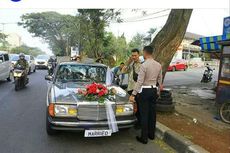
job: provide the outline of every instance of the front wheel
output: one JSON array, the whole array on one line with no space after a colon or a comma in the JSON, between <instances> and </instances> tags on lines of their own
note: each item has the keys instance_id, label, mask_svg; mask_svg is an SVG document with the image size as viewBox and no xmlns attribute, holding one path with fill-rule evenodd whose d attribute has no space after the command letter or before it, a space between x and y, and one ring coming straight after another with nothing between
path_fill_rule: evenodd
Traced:
<instances>
[{"instance_id":1,"label":"front wheel","mask_svg":"<svg viewBox=\"0 0 230 153\"><path fill-rule=\"evenodd\" d=\"M18 78L15 78L15 91L18 91L19 89L19 85L20 87L19 82Z\"/></svg>"},{"instance_id":2,"label":"front wheel","mask_svg":"<svg viewBox=\"0 0 230 153\"><path fill-rule=\"evenodd\" d=\"M48 135L52 136L58 134L59 131L55 130L51 128L51 124L48 120L48 113L47 111L46 120L46 131Z\"/></svg>"},{"instance_id":3,"label":"front wheel","mask_svg":"<svg viewBox=\"0 0 230 153\"><path fill-rule=\"evenodd\" d=\"M176 71L176 67L173 67L172 70L173 72Z\"/></svg>"},{"instance_id":4,"label":"front wheel","mask_svg":"<svg viewBox=\"0 0 230 153\"><path fill-rule=\"evenodd\" d=\"M230 101L228 102L226 102L221 105L219 110L219 114L223 122L230 124Z\"/></svg>"}]
</instances>

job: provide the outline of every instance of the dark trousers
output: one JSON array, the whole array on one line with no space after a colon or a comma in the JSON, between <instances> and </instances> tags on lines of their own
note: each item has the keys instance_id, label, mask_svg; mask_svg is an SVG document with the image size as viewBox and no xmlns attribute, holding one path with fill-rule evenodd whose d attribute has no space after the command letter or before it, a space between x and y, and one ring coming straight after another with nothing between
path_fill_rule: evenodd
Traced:
<instances>
[{"instance_id":1,"label":"dark trousers","mask_svg":"<svg viewBox=\"0 0 230 153\"><path fill-rule=\"evenodd\" d=\"M139 95L139 93L136 97L135 95L135 99L137 106L137 113L136 111L135 115L137 119L137 123L136 126L139 127L141 123L140 113L139 108L139 101L138 103L139 97L138 99ZM133 91L134 90L129 90L131 91L127 91L129 95L131 95Z\"/></svg>"},{"instance_id":2,"label":"dark trousers","mask_svg":"<svg viewBox=\"0 0 230 153\"><path fill-rule=\"evenodd\" d=\"M156 109L155 111L156 105L157 89L155 88L146 88L142 90L142 94L141 92L138 97L139 107L141 122L141 139L146 141L147 139L148 141L148 137L150 138L154 138L155 136L156 118Z\"/></svg>"}]
</instances>

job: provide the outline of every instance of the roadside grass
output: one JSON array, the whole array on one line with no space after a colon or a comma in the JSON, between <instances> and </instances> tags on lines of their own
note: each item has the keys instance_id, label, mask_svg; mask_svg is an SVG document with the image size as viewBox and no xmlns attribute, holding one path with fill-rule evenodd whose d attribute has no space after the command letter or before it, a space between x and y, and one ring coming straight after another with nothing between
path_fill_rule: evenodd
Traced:
<instances>
[{"instance_id":1,"label":"roadside grass","mask_svg":"<svg viewBox=\"0 0 230 153\"><path fill-rule=\"evenodd\" d=\"M174 150L166 144L163 140L159 139L155 139L155 141L154 142L162 148L160 149L162 149L167 153L176 153L176 151Z\"/></svg>"}]
</instances>

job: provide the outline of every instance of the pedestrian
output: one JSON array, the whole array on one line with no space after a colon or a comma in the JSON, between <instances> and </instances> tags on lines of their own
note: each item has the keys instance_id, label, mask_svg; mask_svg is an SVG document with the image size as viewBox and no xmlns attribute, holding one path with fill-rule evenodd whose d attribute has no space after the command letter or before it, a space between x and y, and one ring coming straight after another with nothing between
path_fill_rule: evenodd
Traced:
<instances>
[{"instance_id":1,"label":"pedestrian","mask_svg":"<svg viewBox=\"0 0 230 153\"><path fill-rule=\"evenodd\" d=\"M141 122L141 137L137 136L136 139L140 142L144 144L147 144L148 140L148 138L152 140L155 138L156 115L156 100L159 94L160 90L157 89L157 85L158 83L161 90L162 84L162 68L160 64L154 60L152 56L153 50L154 49L150 46L145 46L143 50L145 61L140 67L140 70L138 75L138 79L136 83L133 91L132 94L129 99L134 102L135 102L135 96L137 96L138 104L139 102L139 107Z\"/></svg>"},{"instance_id":2,"label":"pedestrian","mask_svg":"<svg viewBox=\"0 0 230 153\"><path fill-rule=\"evenodd\" d=\"M122 73L128 73L128 84L127 91L129 95L131 95L133 91L135 84L137 80L139 71L141 64L139 57L140 57L140 51L137 49L132 49L131 52L132 54L128 61L127 61L125 65L127 65L123 67ZM141 123L140 119L139 106L138 100L136 98L137 113L136 111L135 115L137 119L137 122L135 126L136 129L137 127L137 130L140 126L140 121Z\"/></svg>"},{"instance_id":3,"label":"pedestrian","mask_svg":"<svg viewBox=\"0 0 230 153\"><path fill-rule=\"evenodd\" d=\"M125 65L123 61L122 63L121 61L120 66L118 66L113 69L114 77L115 81L117 85L122 85L125 75L122 73L122 70ZM121 74L121 78L120 76Z\"/></svg>"}]
</instances>

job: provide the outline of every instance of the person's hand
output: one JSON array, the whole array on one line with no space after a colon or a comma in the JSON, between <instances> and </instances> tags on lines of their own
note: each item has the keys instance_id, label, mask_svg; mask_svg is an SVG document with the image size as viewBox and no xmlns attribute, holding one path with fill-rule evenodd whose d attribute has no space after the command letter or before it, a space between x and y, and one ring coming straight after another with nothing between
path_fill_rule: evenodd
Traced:
<instances>
[{"instance_id":1,"label":"person's hand","mask_svg":"<svg viewBox=\"0 0 230 153\"><path fill-rule=\"evenodd\" d=\"M121 71L123 73L125 73L127 70L127 66L124 66Z\"/></svg>"},{"instance_id":2,"label":"person's hand","mask_svg":"<svg viewBox=\"0 0 230 153\"><path fill-rule=\"evenodd\" d=\"M133 61L132 57L129 57L128 62L127 60L127 65L128 65Z\"/></svg>"},{"instance_id":3,"label":"person's hand","mask_svg":"<svg viewBox=\"0 0 230 153\"><path fill-rule=\"evenodd\" d=\"M159 96L160 98L160 94L163 89L163 85L159 85L159 87L157 91L158 98Z\"/></svg>"},{"instance_id":4,"label":"person's hand","mask_svg":"<svg viewBox=\"0 0 230 153\"><path fill-rule=\"evenodd\" d=\"M135 96L131 95L129 98L130 103L131 102L135 102Z\"/></svg>"}]
</instances>

